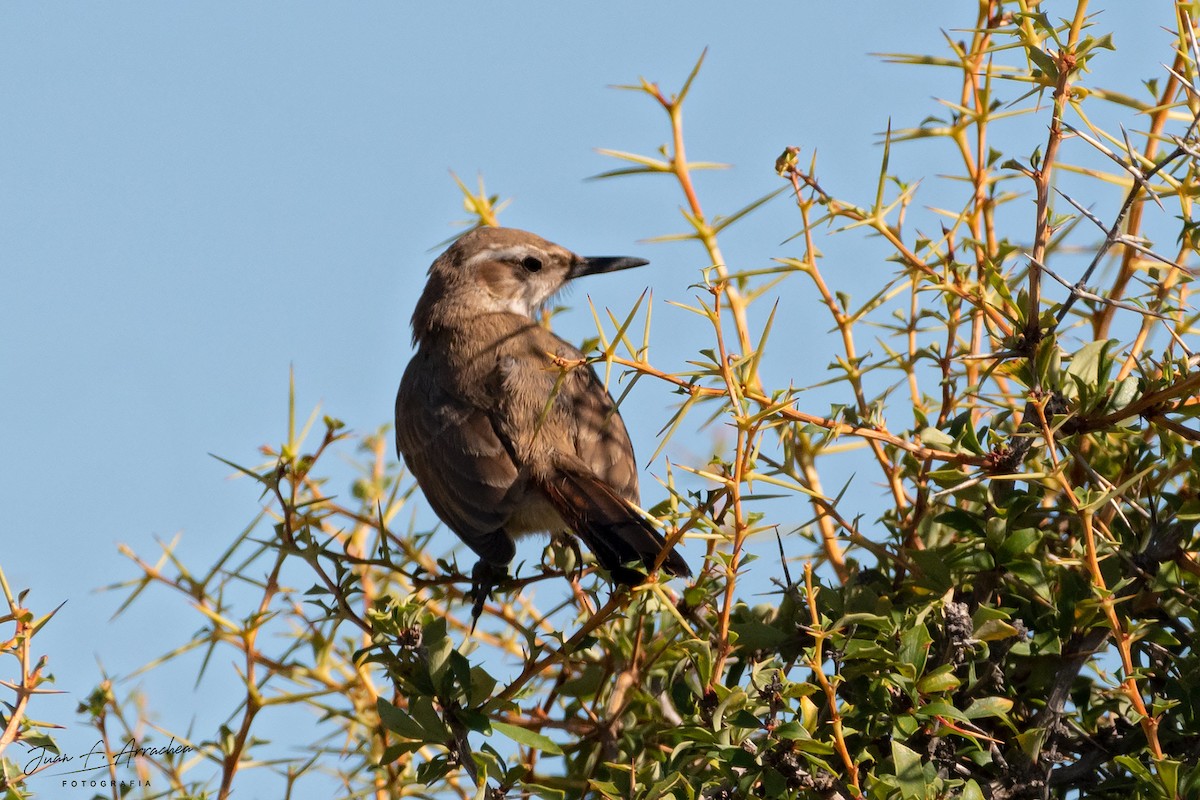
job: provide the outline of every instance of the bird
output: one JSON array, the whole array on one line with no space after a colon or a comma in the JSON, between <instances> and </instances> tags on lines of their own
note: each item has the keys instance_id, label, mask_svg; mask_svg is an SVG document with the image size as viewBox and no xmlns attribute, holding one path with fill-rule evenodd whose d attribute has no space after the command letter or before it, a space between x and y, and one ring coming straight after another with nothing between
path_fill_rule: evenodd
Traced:
<instances>
[{"instance_id":1,"label":"bird","mask_svg":"<svg viewBox=\"0 0 1200 800\"><path fill-rule=\"evenodd\" d=\"M404 372L395 401L396 449L439 518L479 557L472 574L473 615L477 619L489 594L507 575L518 537L543 532L579 551L571 535L583 541L616 585L638 586L657 565L670 576L691 576L685 560L641 513L637 468L631 440L613 399L580 351L536 321L535 316L564 286L578 278L643 266L650 262L634 257L583 257L525 230L480 226L458 237L433 263L411 319L414 353Z\"/></svg>"}]
</instances>

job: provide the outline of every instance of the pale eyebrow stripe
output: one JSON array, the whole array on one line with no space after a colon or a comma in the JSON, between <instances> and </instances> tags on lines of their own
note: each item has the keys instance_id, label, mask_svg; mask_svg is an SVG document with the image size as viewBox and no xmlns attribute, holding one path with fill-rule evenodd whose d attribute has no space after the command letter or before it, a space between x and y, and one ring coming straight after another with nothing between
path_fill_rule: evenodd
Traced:
<instances>
[{"instance_id":1,"label":"pale eyebrow stripe","mask_svg":"<svg viewBox=\"0 0 1200 800\"><path fill-rule=\"evenodd\" d=\"M539 250L527 245L517 245L500 248L491 248L483 250L473 255L465 262L468 266L481 261L498 260L514 260L531 254L535 254L545 258L546 254Z\"/></svg>"}]
</instances>

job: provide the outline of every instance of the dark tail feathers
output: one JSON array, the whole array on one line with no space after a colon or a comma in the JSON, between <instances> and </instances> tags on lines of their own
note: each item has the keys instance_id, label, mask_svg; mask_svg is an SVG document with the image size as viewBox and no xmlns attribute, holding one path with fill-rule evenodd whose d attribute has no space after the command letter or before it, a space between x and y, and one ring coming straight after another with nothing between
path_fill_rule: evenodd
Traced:
<instances>
[{"instance_id":1,"label":"dark tail feathers","mask_svg":"<svg viewBox=\"0 0 1200 800\"><path fill-rule=\"evenodd\" d=\"M640 562L647 572L652 569L665 545L664 537L611 487L594 474L568 469L558 469L549 479L539 482L539 486L563 519L593 553L598 561L618 583L632 586L645 581L645 574L627 565ZM663 560L661 567L667 573L677 576L691 576L691 571L682 557L673 548Z\"/></svg>"}]
</instances>

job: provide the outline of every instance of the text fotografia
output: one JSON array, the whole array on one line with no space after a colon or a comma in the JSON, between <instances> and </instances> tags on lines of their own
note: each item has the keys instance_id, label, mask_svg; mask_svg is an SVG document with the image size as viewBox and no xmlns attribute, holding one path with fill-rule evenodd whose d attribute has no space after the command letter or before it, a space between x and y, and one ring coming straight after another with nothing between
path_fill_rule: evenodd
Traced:
<instances>
[{"instance_id":1,"label":"text fotografia","mask_svg":"<svg viewBox=\"0 0 1200 800\"><path fill-rule=\"evenodd\" d=\"M62 781L62 787L66 787L77 788L81 787L88 788L100 788L117 787L123 790L130 790L134 788L150 788L150 782L138 780L116 780L94 779L79 779L65 780Z\"/></svg>"},{"instance_id":2,"label":"text fotografia","mask_svg":"<svg viewBox=\"0 0 1200 800\"><path fill-rule=\"evenodd\" d=\"M177 744L173 736L169 743L163 746L141 746L132 738L126 741L120 751L114 753L106 752L103 741L99 739L87 753L79 755L70 755L63 753L53 753L45 747L34 748L31 752L35 755L24 766L24 770L27 775L53 766L65 766L69 765L74 768L52 774L68 775L87 772L121 766L132 766L135 759L143 757L160 757L186 754L195 750L190 745Z\"/></svg>"}]
</instances>

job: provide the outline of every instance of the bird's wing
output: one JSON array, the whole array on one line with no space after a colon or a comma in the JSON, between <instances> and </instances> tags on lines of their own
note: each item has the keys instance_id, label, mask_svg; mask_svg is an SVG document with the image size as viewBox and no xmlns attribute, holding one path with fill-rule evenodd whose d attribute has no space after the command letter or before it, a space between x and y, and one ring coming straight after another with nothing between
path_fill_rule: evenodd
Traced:
<instances>
[{"instance_id":1,"label":"bird's wing","mask_svg":"<svg viewBox=\"0 0 1200 800\"><path fill-rule=\"evenodd\" d=\"M673 549L663 556L665 541L662 535L634 509L631 502L618 494L614 488L577 459L563 456L557 460L556 468L547 474L534 477L534 482L575 533L587 544L600 564L608 570L616 582L628 585L638 585L646 578L637 565L649 571L661 557L663 570L672 575L688 576L692 573L681 555Z\"/></svg>"},{"instance_id":2,"label":"bird's wing","mask_svg":"<svg viewBox=\"0 0 1200 800\"><path fill-rule=\"evenodd\" d=\"M571 367L564 375L549 362L554 355L569 363L584 360L582 352L544 328L532 324L518 337L505 344L497 365L501 388L493 417L502 440L511 442L524 463L535 465L549 462L549 454L564 455L576 459L625 499L636 504L639 500L636 460L628 433L611 397L590 366L583 364Z\"/></svg>"},{"instance_id":3,"label":"bird's wing","mask_svg":"<svg viewBox=\"0 0 1200 800\"><path fill-rule=\"evenodd\" d=\"M644 572L626 566L632 562L648 569L655 564L665 545L662 535L637 511L638 489L636 464L630 438L610 396L590 367L582 364L562 372L548 361L552 355L571 362L584 358L579 351L543 328L534 326L504 344L497 360L499 387L491 416L500 440L508 443L529 480L571 530L585 542L618 583L635 584L644 579ZM663 569L678 576L691 574L681 556L671 550L664 558Z\"/></svg>"},{"instance_id":4,"label":"bird's wing","mask_svg":"<svg viewBox=\"0 0 1200 800\"><path fill-rule=\"evenodd\" d=\"M636 459L628 432L612 398L590 366L576 368L570 377L577 383L574 394L573 443L576 457L625 499L635 504L640 502Z\"/></svg>"},{"instance_id":5,"label":"bird's wing","mask_svg":"<svg viewBox=\"0 0 1200 800\"><path fill-rule=\"evenodd\" d=\"M479 556L497 565L507 564L514 555L513 541L502 529L511 512L510 490L520 476L509 451L497 434L488 415L447 390L437 379L437 370L426 355L419 352L410 363L403 377L396 401L395 428L398 451L418 481L428 501L440 518Z\"/></svg>"}]
</instances>

